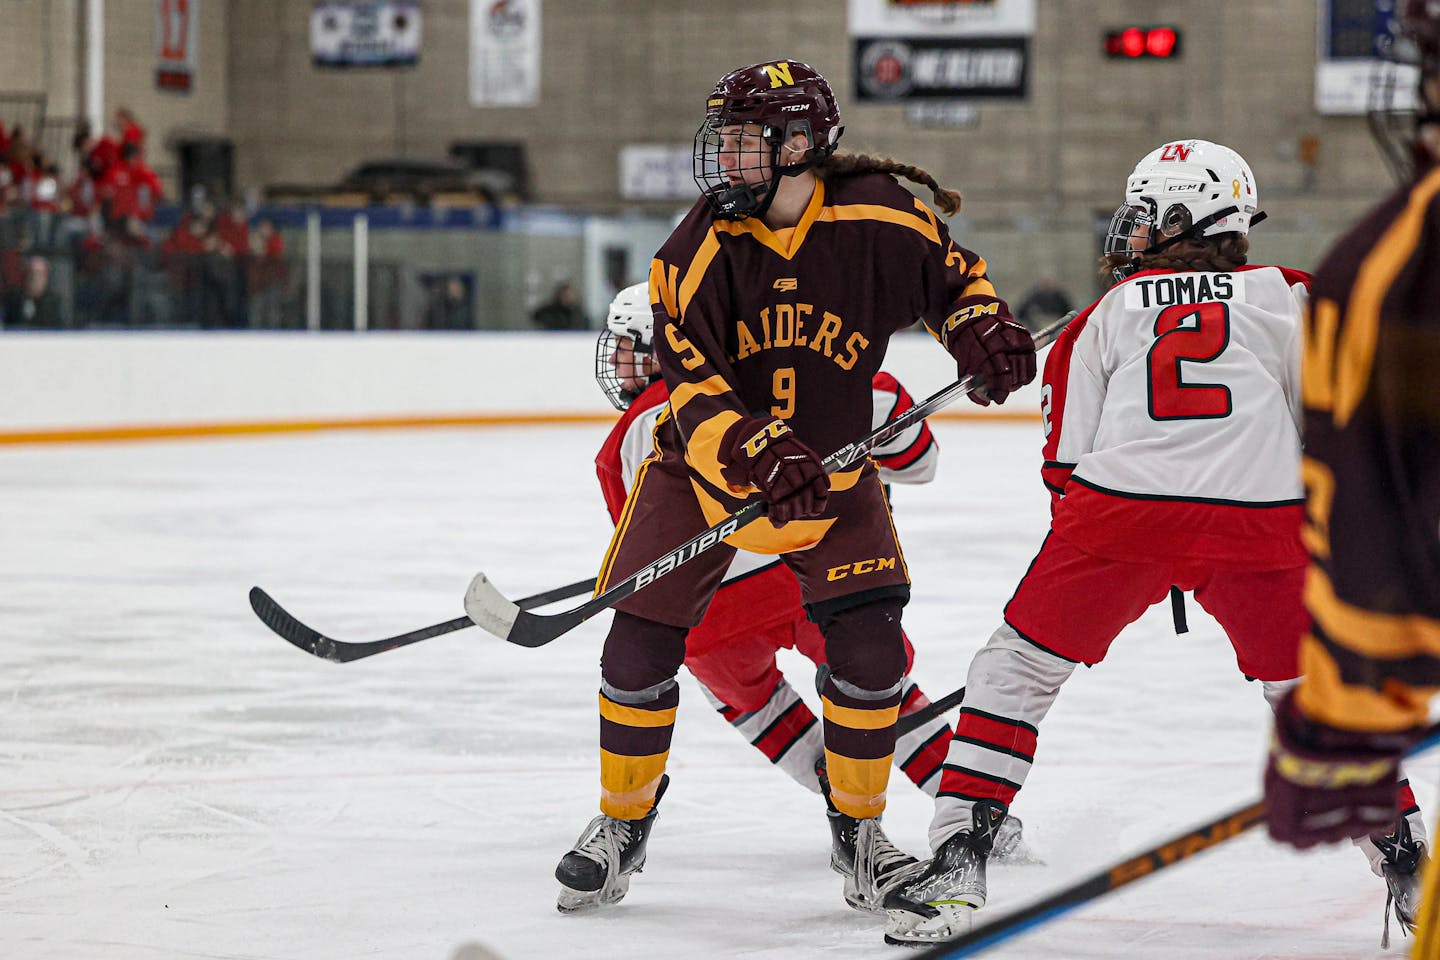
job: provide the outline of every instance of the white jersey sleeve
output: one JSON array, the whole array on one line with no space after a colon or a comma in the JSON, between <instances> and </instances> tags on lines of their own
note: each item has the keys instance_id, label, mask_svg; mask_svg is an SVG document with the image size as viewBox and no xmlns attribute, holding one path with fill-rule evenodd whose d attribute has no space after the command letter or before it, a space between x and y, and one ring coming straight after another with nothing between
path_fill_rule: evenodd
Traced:
<instances>
[{"instance_id":1,"label":"white jersey sleeve","mask_svg":"<svg viewBox=\"0 0 1440 960\"><path fill-rule=\"evenodd\" d=\"M1225 273L1145 272L1114 287L1076 322L1081 326L1047 362L1041 402L1045 414L1047 483L1055 493L1068 477L1101 491L1131 496L1262 505L1296 501L1302 495L1299 476L1298 339L1308 277L1279 268L1263 267Z\"/></svg>"}]
</instances>

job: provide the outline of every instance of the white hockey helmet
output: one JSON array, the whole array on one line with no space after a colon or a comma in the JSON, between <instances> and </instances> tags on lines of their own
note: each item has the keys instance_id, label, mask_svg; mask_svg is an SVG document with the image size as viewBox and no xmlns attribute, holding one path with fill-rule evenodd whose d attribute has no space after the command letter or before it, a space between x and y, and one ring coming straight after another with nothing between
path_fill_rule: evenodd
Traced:
<instances>
[{"instance_id":1,"label":"white hockey helmet","mask_svg":"<svg viewBox=\"0 0 1440 960\"><path fill-rule=\"evenodd\" d=\"M1125 200L1112 218L1105 242L1105 254L1118 254L1131 258L1131 266L1116 268L1117 280L1131 272L1142 253L1155 253L1181 240L1234 233L1244 236L1267 215L1259 210L1256 180L1246 160L1231 148L1205 140L1192 139L1167 143L1141 158L1127 179Z\"/></svg>"},{"instance_id":2,"label":"white hockey helmet","mask_svg":"<svg viewBox=\"0 0 1440 960\"><path fill-rule=\"evenodd\" d=\"M659 376L658 367L653 357L654 318L651 306L648 283L640 283L621 289L613 299L606 314L606 328L597 339L595 359L595 375L597 383L615 408L623 411Z\"/></svg>"},{"instance_id":3,"label":"white hockey helmet","mask_svg":"<svg viewBox=\"0 0 1440 960\"><path fill-rule=\"evenodd\" d=\"M648 281L625 287L614 296L607 313L606 327L617 336L630 336L640 347L649 348L653 342L654 319L650 299Z\"/></svg>"}]
</instances>

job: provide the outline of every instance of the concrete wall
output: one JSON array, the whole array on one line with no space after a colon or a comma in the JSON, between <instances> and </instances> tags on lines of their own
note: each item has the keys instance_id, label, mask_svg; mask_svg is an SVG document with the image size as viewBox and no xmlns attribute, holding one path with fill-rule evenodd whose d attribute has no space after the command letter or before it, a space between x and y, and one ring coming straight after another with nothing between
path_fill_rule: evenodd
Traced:
<instances>
[{"instance_id":1,"label":"concrete wall","mask_svg":"<svg viewBox=\"0 0 1440 960\"><path fill-rule=\"evenodd\" d=\"M433 422L441 420L527 422L534 417L608 419L615 415L594 383L594 334L373 334L71 333L54 335L8 333L0 357L0 443L97 435L163 434L166 429L197 427L196 433L250 427L270 428L380 421ZM907 332L893 340L886 364L919 399L954 379L953 361L928 335ZM955 412L1035 416L1038 409L1038 389L1032 385L1014 396L1002 410L959 403Z\"/></svg>"},{"instance_id":2,"label":"concrete wall","mask_svg":"<svg viewBox=\"0 0 1440 960\"><path fill-rule=\"evenodd\" d=\"M526 140L534 178L542 201L603 207L617 205L617 152L625 142L689 143L712 81L733 66L782 55L807 60L830 76L842 103L848 149L889 153L921 166L966 194L966 215L977 222L1085 222L1096 208L1113 209L1122 179L1136 159L1169 137L1196 136L1221 140L1244 152L1255 168L1265 204L1277 220L1343 223L1386 187L1385 174L1360 118L1321 118L1312 111L1316 0L1190 0L1040 0L1032 97L1020 105L981 105L979 128L960 132L909 127L902 106L854 106L844 8L837 0L728 0L723 4L653 0L544 0L541 105L535 108L472 108L467 98L469 0L430 0L425 5L423 62L411 72L320 71L308 63L308 4L274 0L233 0L229 39L232 64L231 129L238 143L241 182L327 181L359 158L403 153L439 157L455 139ZM1101 54L1102 29L1136 21L1177 24L1185 30L1183 59L1152 63L1108 61ZM1304 170L1294 157L1297 139L1308 134L1322 138L1314 192L1300 193Z\"/></svg>"}]
</instances>

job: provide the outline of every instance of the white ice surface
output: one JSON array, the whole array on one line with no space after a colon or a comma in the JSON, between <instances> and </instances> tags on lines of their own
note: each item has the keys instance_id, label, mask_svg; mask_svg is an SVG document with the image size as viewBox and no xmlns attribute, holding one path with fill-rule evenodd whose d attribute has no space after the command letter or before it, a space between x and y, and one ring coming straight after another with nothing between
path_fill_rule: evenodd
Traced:
<instances>
[{"instance_id":1,"label":"white ice surface","mask_svg":"<svg viewBox=\"0 0 1440 960\"><path fill-rule=\"evenodd\" d=\"M444 960L460 943L482 942L505 958L905 958L881 944L878 922L846 909L827 861L828 835L818 800L775 771L707 708L687 677L670 770L674 779L651 843L649 864L622 905L605 914L565 918L554 912L553 866L594 812L597 780L595 698L604 615L541 650L515 648L473 629L344 666L312 659L268 632L249 611L245 591L258 583L305 621L342 639L369 640L458 616L470 574L482 568L513 598L593 575L609 533L589 461L604 432L599 428L354 433L259 439L0 450L0 957L55 960L222 958L229 960ZM1192 604L1189 635L1175 637L1164 605L1124 632L1104 666L1076 675L1043 727L1036 767L1015 808L1043 865L992 868L990 913L1006 910L1255 795L1267 720L1259 689L1240 678L1219 628ZM1378 958L1383 887L1350 848L1295 856L1252 834L993 950L994 957L1201 960ZM1047 528L1035 426L944 425L941 476L929 487L896 489L897 515L916 589L905 623L918 648L916 676L934 697L957 687ZM903 847L922 848L930 803L902 779L893 782L887 830ZM1422 802L1433 806L1434 759L1412 770ZM798 690L810 691L809 665L787 657Z\"/></svg>"}]
</instances>

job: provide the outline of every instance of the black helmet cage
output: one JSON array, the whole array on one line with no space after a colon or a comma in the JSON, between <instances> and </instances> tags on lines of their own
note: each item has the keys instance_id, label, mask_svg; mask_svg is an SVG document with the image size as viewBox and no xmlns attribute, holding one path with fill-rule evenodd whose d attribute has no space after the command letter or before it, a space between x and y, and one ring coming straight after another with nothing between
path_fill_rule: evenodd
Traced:
<instances>
[{"instance_id":1,"label":"black helmet cage","mask_svg":"<svg viewBox=\"0 0 1440 960\"><path fill-rule=\"evenodd\" d=\"M1380 53L1383 58L1371 73L1366 114L1370 132L1392 174L1403 184L1411 181L1418 170L1432 162L1429 152L1421 143L1420 128L1426 125L1440 125L1440 103L1427 100L1423 84L1440 76L1440 41L1434 36L1413 36L1407 31L1385 38ZM1412 67L1419 69L1419 85L1413 86L1416 78Z\"/></svg>"},{"instance_id":2,"label":"black helmet cage","mask_svg":"<svg viewBox=\"0 0 1440 960\"><path fill-rule=\"evenodd\" d=\"M1113 255L1128 258L1123 262L1112 266L1113 279L1116 284L1136 271L1142 254L1149 246L1138 248L1133 245L1134 234L1142 227L1147 229L1147 237L1153 236L1155 227L1154 203L1144 198L1137 198L1118 207L1112 217L1104 239L1103 253L1107 258Z\"/></svg>"},{"instance_id":3,"label":"black helmet cage","mask_svg":"<svg viewBox=\"0 0 1440 960\"><path fill-rule=\"evenodd\" d=\"M619 411L625 411L642 392L626 385L627 380L633 381L638 378L621 378L616 371L616 353L621 347L618 336L607 328L598 336L595 353L595 380L609 402ZM637 359L653 355L653 346L645 343L637 336L631 336L632 349ZM645 380L646 386L661 378L657 371Z\"/></svg>"},{"instance_id":4,"label":"black helmet cage","mask_svg":"<svg viewBox=\"0 0 1440 960\"><path fill-rule=\"evenodd\" d=\"M740 220L763 215L773 200L775 177L798 175L834 152L843 130L825 79L812 72L811 77L782 93L727 92L728 77L722 80L707 102L705 118L695 135L691 174L718 218ZM759 124L763 149L738 155L738 169L744 170L769 165L771 174L763 183L733 182L720 164L722 127ZM811 146L797 163L779 164L780 149L796 135L804 135ZM818 117L826 126L816 131L810 117Z\"/></svg>"}]
</instances>

